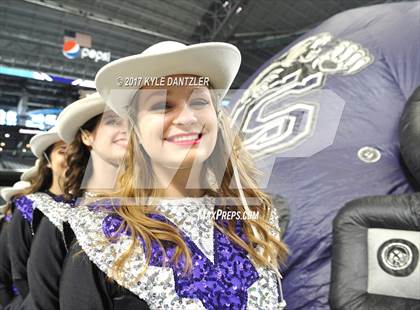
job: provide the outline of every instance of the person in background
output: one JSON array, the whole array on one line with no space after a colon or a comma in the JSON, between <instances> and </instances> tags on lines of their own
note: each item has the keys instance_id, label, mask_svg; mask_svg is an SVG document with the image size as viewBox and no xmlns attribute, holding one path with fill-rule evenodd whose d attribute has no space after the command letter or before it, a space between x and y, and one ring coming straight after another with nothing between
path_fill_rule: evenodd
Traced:
<instances>
[{"instance_id":1,"label":"person in background","mask_svg":"<svg viewBox=\"0 0 420 310\"><path fill-rule=\"evenodd\" d=\"M5 205L1 206L0 233L0 306L4 307L12 303L19 303L21 299L18 295L17 291L14 286L13 283L11 271L11 265L8 242L9 225L12 218L12 203L11 203L15 196L24 191L30 187L30 183L26 181L19 181L12 186L14 187L6 187L1 189L0 194L1 198L5 201Z\"/></svg>"},{"instance_id":2,"label":"person in background","mask_svg":"<svg viewBox=\"0 0 420 310\"><path fill-rule=\"evenodd\" d=\"M30 141L32 151L39 161L36 174L31 180L31 186L13 201L15 207L10 225L8 234L12 276L13 282L23 299L28 295L29 289L27 275L27 264L33 238L41 218L34 218L34 210L38 205L58 199L62 199L63 192L62 185L66 168L65 158L66 144L59 137L54 127L47 132L41 133L34 136Z\"/></svg>"},{"instance_id":3,"label":"person in background","mask_svg":"<svg viewBox=\"0 0 420 310\"><path fill-rule=\"evenodd\" d=\"M24 302L25 308L33 310L54 310L59 309L59 284L62 266L67 253L67 243L71 243L72 235L71 231L65 230L66 224L66 212L70 206L76 204L81 200L95 200L103 193L113 189L120 163L125 153L128 140L128 124L112 111L106 111L106 106L100 95L96 93L72 103L63 110L59 116L56 124L59 136L68 145L66 155L67 170L64 185L65 204L58 202L54 203L52 208L46 208L45 212L46 216L42 219L33 242L28 264L28 276L30 293L31 297Z\"/></svg>"}]
</instances>

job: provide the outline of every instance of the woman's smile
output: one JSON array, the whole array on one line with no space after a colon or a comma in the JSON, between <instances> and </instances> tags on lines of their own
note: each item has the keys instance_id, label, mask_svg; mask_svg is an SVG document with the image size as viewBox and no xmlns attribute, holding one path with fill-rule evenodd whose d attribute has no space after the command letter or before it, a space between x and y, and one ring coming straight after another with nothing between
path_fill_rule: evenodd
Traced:
<instances>
[{"instance_id":1,"label":"woman's smile","mask_svg":"<svg viewBox=\"0 0 420 310\"><path fill-rule=\"evenodd\" d=\"M128 143L128 139L126 138L120 138L113 140L113 143L117 145L125 148L126 146L127 148Z\"/></svg>"},{"instance_id":2,"label":"woman's smile","mask_svg":"<svg viewBox=\"0 0 420 310\"><path fill-rule=\"evenodd\" d=\"M201 133L194 132L192 133L185 133L173 135L165 139L164 140L170 143L172 143L181 146L189 146L199 144L202 138L203 134Z\"/></svg>"}]
</instances>

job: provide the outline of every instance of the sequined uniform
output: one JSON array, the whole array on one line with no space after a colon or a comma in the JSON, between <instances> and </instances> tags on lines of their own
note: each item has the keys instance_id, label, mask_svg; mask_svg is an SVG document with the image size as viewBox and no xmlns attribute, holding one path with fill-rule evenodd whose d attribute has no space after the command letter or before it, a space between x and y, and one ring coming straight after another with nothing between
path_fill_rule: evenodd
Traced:
<instances>
[{"instance_id":1,"label":"sequined uniform","mask_svg":"<svg viewBox=\"0 0 420 310\"><path fill-rule=\"evenodd\" d=\"M66 215L67 211L73 204L73 202L65 203L61 197L56 197L52 199L47 195L39 195L34 198L34 222L38 214L43 214L33 239L27 266L29 290L29 293L24 302L25 309L38 310L54 310L59 309L59 283L62 271L62 267L67 251L63 233L63 224L66 220Z\"/></svg>"},{"instance_id":2,"label":"sequined uniform","mask_svg":"<svg viewBox=\"0 0 420 310\"><path fill-rule=\"evenodd\" d=\"M27 265L34 234L38 225L34 225L34 200L38 197L48 197L48 199L62 199L48 192L40 192L32 194L20 196L13 201L15 208L10 226L9 237L8 235L12 274L12 278L21 296L24 298L28 295L29 289L27 275ZM37 219L37 223L41 220L39 217L43 218L41 213Z\"/></svg>"},{"instance_id":3,"label":"sequined uniform","mask_svg":"<svg viewBox=\"0 0 420 310\"><path fill-rule=\"evenodd\" d=\"M122 305L136 303L137 309L281 309L279 289L274 271L264 268L255 268L246 252L231 241L215 227L209 218L217 208L212 197L159 201L157 209L165 215L155 214L149 216L155 219L178 227L181 234L191 252L192 260L192 273L183 275L183 260L178 265L171 261L175 249L172 244L165 244L167 258L165 267L163 252L156 243L152 243L152 256L148 269L138 282L133 281L145 263L145 256L140 246L123 267L123 278L117 278L112 282L106 280L107 276L111 277L111 271L116 257L122 254L130 245L129 231L120 234L119 226L123 223L121 218L112 211L112 207L82 206L73 209L68 218L79 244L70 251L63 269L60 291L60 309L131 309ZM235 230L245 240L245 236L241 231L241 226L239 222ZM81 249L82 253L71 257ZM108 237L114 237L110 243Z\"/></svg>"}]
</instances>

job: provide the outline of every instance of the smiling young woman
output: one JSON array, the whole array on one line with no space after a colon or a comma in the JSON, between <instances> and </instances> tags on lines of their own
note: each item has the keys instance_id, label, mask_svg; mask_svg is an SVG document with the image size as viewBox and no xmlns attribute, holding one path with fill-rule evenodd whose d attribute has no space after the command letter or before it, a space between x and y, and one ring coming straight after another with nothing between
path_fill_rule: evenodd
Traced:
<instances>
[{"instance_id":1,"label":"smiling young woman","mask_svg":"<svg viewBox=\"0 0 420 310\"><path fill-rule=\"evenodd\" d=\"M29 259L31 246L35 235L36 235L39 222L44 214L34 210L41 210L49 204L61 199L63 194L62 187L63 178L66 170L65 157L66 144L59 138L55 127L46 132L35 135L30 141L32 152L37 156L39 160L36 166L37 171L31 179L31 186L13 200L14 210L8 233L12 279L22 300L29 295L28 274L27 264Z\"/></svg>"},{"instance_id":2,"label":"smiling young woman","mask_svg":"<svg viewBox=\"0 0 420 310\"><path fill-rule=\"evenodd\" d=\"M104 192L113 189L119 165L125 153L127 145L127 123L112 111L107 110L102 98L96 93L71 104L65 108L59 116L57 124L58 134L68 145L65 156L65 163L68 168L66 172L63 189L67 203L61 202L51 203L48 208L43 210L46 216L40 223L37 233L33 241L28 264L28 278L30 294L24 301L25 309L31 309L54 310L59 309L59 285L62 268L67 252L67 247L73 237L71 231L65 230L68 210L72 208L76 208L79 200L96 199Z\"/></svg>"},{"instance_id":3,"label":"smiling young woman","mask_svg":"<svg viewBox=\"0 0 420 310\"><path fill-rule=\"evenodd\" d=\"M223 43L205 43L188 46L175 42L161 42L150 47L141 54L121 59L107 65L98 72L96 80L98 90L112 110L130 121L134 129L129 141L123 167L118 180L118 189L114 194L119 200L108 200L72 209L69 221L78 242L70 249L61 280L60 309L208 309L282 309L285 304L281 291L279 265L284 261L287 251L278 234L275 215L270 198L258 188L255 179L255 169L240 140L232 131L228 120L219 107L219 102L231 85L240 65L240 54L236 47ZM139 85L140 89L122 89L117 85L119 76L151 76L171 78L209 77L210 87L187 85ZM211 214L220 209L240 212L259 211L258 219L232 218L228 220L212 219ZM248 198L254 199L253 205L248 205Z\"/></svg>"}]
</instances>

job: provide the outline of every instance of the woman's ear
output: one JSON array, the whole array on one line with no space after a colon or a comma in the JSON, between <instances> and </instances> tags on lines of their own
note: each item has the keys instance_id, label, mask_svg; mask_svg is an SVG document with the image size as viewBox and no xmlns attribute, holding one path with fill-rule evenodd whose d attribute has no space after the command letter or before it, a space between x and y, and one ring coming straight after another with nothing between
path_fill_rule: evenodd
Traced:
<instances>
[{"instance_id":1,"label":"woman's ear","mask_svg":"<svg viewBox=\"0 0 420 310\"><path fill-rule=\"evenodd\" d=\"M47 165L46 166L51 169L52 169L52 165L49 157L44 151L43 155L47 162Z\"/></svg>"},{"instance_id":2,"label":"woman's ear","mask_svg":"<svg viewBox=\"0 0 420 310\"><path fill-rule=\"evenodd\" d=\"M81 133L81 138L83 143L87 146L92 146L93 142L91 138L91 134L87 131L82 129L80 129Z\"/></svg>"}]
</instances>

